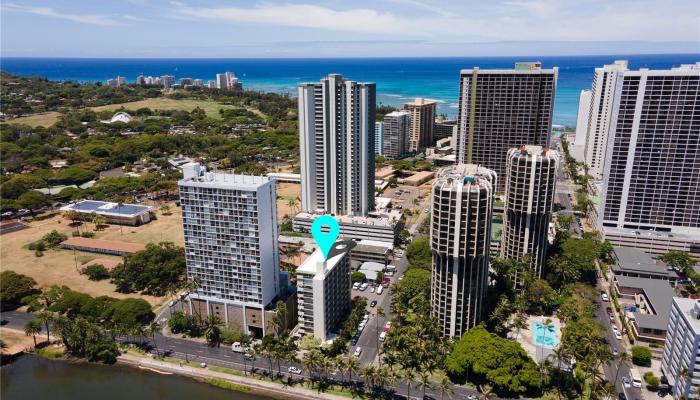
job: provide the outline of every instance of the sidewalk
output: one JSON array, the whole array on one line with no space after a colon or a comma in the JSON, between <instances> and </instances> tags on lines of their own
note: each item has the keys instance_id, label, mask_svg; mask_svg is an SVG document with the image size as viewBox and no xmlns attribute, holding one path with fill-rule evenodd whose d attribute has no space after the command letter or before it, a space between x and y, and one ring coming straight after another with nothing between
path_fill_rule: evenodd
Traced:
<instances>
[{"instance_id":1,"label":"sidewalk","mask_svg":"<svg viewBox=\"0 0 700 400\"><path fill-rule=\"evenodd\" d=\"M150 368L157 370L198 378L214 378L223 380L249 387L266 395L283 396L286 398L305 399L316 399L321 400L326 399L343 400L347 400L347 397L339 396L326 393L318 393L315 391L296 386L292 387L276 383L265 381L213 371L203 368L199 369L186 366L179 366L163 361L139 357L129 354L124 354L119 357L119 361L126 364Z\"/></svg>"}]
</instances>

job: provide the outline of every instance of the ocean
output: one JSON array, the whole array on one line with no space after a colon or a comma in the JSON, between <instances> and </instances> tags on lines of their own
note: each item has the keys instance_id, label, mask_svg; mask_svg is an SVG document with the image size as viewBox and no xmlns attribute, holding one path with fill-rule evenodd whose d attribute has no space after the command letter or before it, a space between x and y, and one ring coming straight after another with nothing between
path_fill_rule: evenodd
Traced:
<instances>
[{"instance_id":1,"label":"ocean","mask_svg":"<svg viewBox=\"0 0 700 400\"><path fill-rule=\"evenodd\" d=\"M330 73L340 73L353 80L377 82L377 103L398 106L416 97L423 97L436 100L438 104L438 112L456 117L460 69L477 66L483 69L502 68L512 68L516 61L540 60L544 68L559 67L559 73L554 116L554 124L575 126L580 91L591 87L594 68L621 59L629 60L630 68L666 69L678 65L700 61L700 55L681 55L628 55L606 56L528 57L403 58L335 58L313 59L122 59L34 58L0 58L0 70L24 76L41 76L53 80L69 80L81 82L96 81L105 81L118 75L126 77L128 82L133 82L139 74L158 76L169 74L178 79L184 77L199 78L205 81L215 79L215 74L227 71L234 72L248 89L295 94L295 85L300 82L316 81Z\"/></svg>"}]
</instances>

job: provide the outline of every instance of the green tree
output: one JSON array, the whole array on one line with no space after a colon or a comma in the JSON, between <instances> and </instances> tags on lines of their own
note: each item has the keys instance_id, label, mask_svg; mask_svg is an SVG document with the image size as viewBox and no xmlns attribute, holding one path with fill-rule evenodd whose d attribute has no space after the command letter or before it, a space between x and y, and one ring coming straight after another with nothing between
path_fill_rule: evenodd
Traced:
<instances>
[{"instance_id":1,"label":"green tree","mask_svg":"<svg viewBox=\"0 0 700 400\"><path fill-rule=\"evenodd\" d=\"M161 214L165 216L166 215L170 215L172 214L170 206L167 204L162 204L160 207Z\"/></svg>"},{"instance_id":2,"label":"green tree","mask_svg":"<svg viewBox=\"0 0 700 400\"><path fill-rule=\"evenodd\" d=\"M204 335L209 345L213 347L220 345L220 341L221 327L220 329L221 321L215 316L211 315L207 317L204 323Z\"/></svg>"},{"instance_id":3,"label":"green tree","mask_svg":"<svg viewBox=\"0 0 700 400\"><path fill-rule=\"evenodd\" d=\"M357 271L351 273L351 279L352 283L363 282L366 280L366 276L364 273Z\"/></svg>"},{"instance_id":4,"label":"green tree","mask_svg":"<svg viewBox=\"0 0 700 400\"><path fill-rule=\"evenodd\" d=\"M10 270L6 270L0 273L0 307L4 310L9 310L19 307L23 298L32 294L35 292L36 281L32 278L15 272Z\"/></svg>"},{"instance_id":5,"label":"green tree","mask_svg":"<svg viewBox=\"0 0 700 400\"><path fill-rule=\"evenodd\" d=\"M659 257L661 260L670 266L684 273L693 265L693 260L688 253L681 251L673 250L666 253Z\"/></svg>"},{"instance_id":6,"label":"green tree","mask_svg":"<svg viewBox=\"0 0 700 400\"><path fill-rule=\"evenodd\" d=\"M463 335L445 361L446 371L453 377L459 380L465 380L467 368L482 381L487 382L500 392L511 394L523 394L536 392L540 385L540 375L537 367L518 343L507 340L490 333L482 326L477 326Z\"/></svg>"},{"instance_id":7,"label":"green tree","mask_svg":"<svg viewBox=\"0 0 700 400\"><path fill-rule=\"evenodd\" d=\"M144 294L159 296L165 295L170 287L180 287L185 282L185 264L184 249L169 242L164 242L157 244L149 243L144 250L125 256L123 262L112 270L111 274L113 283L117 286L117 290L126 293L136 291L140 291Z\"/></svg>"},{"instance_id":8,"label":"green tree","mask_svg":"<svg viewBox=\"0 0 700 400\"><path fill-rule=\"evenodd\" d=\"M652 357L650 349L644 346L633 346L631 350L632 358L632 363L636 365L643 366L647 367L651 365L651 357Z\"/></svg>"},{"instance_id":9,"label":"green tree","mask_svg":"<svg viewBox=\"0 0 700 400\"><path fill-rule=\"evenodd\" d=\"M107 224L107 220L105 216L99 214L95 214L92 219L92 223L93 223L95 227L95 231L102 230L105 225Z\"/></svg>"},{"instance_id":10,"label":"green tree","mask_svg":"<svg viewBox=\"0 0 700 400\"><path fill-rule=\"evenodd\" d=\"M33 214L35 210L50 205L50 201L48 197L42 193L34 190L29 190L18 197L17 202L23 207L29 209Z\"/></svg>"},{"instance_id":11,"label":"green tree","mask_svg":"<svg viewBox=\"0 0 700 400\"><path fill-rule=\"evenodd\" d=\"M39 321L35 320L28 320L24 325L24 332L26 336L31 336L33 337L34 345L35 349L37 346L36 335L40 333L42 329L41 324Z\"/></svg>"},{"instance_id":12,"label":"green tree","mask_svg":"<svg viewBox=\"0 0 700 400\"><path fill-rule=\"evenodd\" d=\"M410 266L419 268L430 269L432 264L432 251L430 247L429 238L426 236L422 236L410 243L406 249L406 256L409 262Z\"/></svg>"},{"instance_id":13,"label":"green tree","mask_svg":"<svg viewBox=\"0 0 700 400\"><path fill-rule=\"evenodd\" d=\"M101 264L91 264L82 269L81 273L87 276L89 280L96 281L106 279L110 277L109 271Z\"/></svg>"}]
</instances>

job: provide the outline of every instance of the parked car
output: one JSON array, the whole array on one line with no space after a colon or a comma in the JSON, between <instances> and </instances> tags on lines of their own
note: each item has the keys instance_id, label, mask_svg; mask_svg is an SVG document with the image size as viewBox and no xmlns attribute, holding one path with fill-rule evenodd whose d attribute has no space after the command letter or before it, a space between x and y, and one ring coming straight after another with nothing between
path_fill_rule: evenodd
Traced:
<instances>
[{"instance_id":1,"label":"parked car","mask_svg":"<svg viewBox=\"0 0 700 400\"><path fill-rule=\"evenodd\" d=\"M362 283L360 286L359 290L361 291L365 291L367 289L368 285L367 283Z\"/></svg>"},{"instance_id":2,"label":"parked car","mask_svg":"<svg viewBox=\"0 0 700 400\"><path fill-rule=\"evenodd\" d=\"M618 340L622 340L622 336L620 332L618 330L614 330L613 332L616 339Z\"/></svg>"},{"instance_id":3,"label":"parked car","mask_svg":"<svg viewBox=\"0 0 700 400\"><path fill-rule=\"evenodd\" d=\"M608 314L613 314L613 311L611 307L606 307L606 310Z\"/></svg>"},{"instance_id":4,"label":"parked car","mask_svg":"<svg viewBox=\"0 0 700 400\"><path fill-rule=\"evenodd\" d=\"M620 353L619 352L616 347L612 347L612 349L611 350L613 355L616 356Z\"/></svg>"},{"instance_id":5,"label":"parked car","mask_svg":"<svg viewBox=\"0 0 700 400\"><path fill-rule=\"evenodd\" d=\"M301 374L302 371L299 368L292 366L291 365L288 369L289 372L293 374Z\"/></svg>"},{"instance_id":6,"label":"parked car","mask_svg":"<svg viewBox=\"0 0 700 400\"><path fill-rule=\"evenodd\" d=\"M601 299L606 302L610 301L609 300L609 297L606 293L602 293L601 295Z\"/></svg>"},{"instance_id":7,"label":"parked car","mask_svg":"<svg viewBox=\"0 0 700 400\"><path fill-rule=\"evenodd\" d=\"M361 347L357 347L354 353L355 358L360 356L362 352L362 348Z\"/></svg>"},{"instance_id":8,"label":"parked car","mask_svg":"<svg viewBox=\"0 0 700 400\"><path fill-rule=\"evenodd\" d=\"M358 340L359 339L357 335L356 335L351 338L351 345L354 346L357 344Z\"/></svg>"},{"instance_id":9,"label":"parked car","mask_svg":"<svg viewBox=\"0 0 700 400\"><path fill-rule=\"evenodd\" d=\"M359 282L355 282L352 287L353 290L358 290L360 287L361 283Z\"/></svg>"},{"instance_id":10,"label":"parked car","mask_svg":"<svg viewBox=\"0 0 700 400\"><path fill-rule=\"evenodd\" d=\"M374 286L370 288L370 292L373 293L375 292L375 287Z\"/></svg>"},{"instance_id":11,"label":"parked car","mask_svg":"<svg viewBox=\"0 0 700 400\"><path fill-rule=\"evenodd\" d=\"M386 338L387 332L382 332L379 337L379 340L382 342L384 342Z\"/></svg>"}]
</instances>

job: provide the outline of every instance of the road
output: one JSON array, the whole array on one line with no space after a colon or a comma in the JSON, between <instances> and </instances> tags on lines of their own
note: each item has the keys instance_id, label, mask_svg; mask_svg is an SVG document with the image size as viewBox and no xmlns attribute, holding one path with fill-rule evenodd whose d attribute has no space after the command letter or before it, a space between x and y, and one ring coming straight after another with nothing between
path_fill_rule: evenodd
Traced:
<instances>
[{"instance_id":1,"label":"road","mask_svg":"<svg viewBox=\"0 0 700 400\"><path fill-rule=\"evenodd\" d=\"M613 383L617 379L615 386L618 393L625 393L627 399L631 400L642 399L643 397L641 389L632 387L628 388L624 388L622 381L623 377L630 377L630 366L625 364L621 365L615 362L603 366L604 372L607 380ZM604 333L604 337L609 344L620 352L627 351L623 340L618 340L613 336L612 327L606 308L611 307L614 311L614 307L611 302L601 302L599 307L595 310L595 318L601 325L605 327ZM622 324L617 316L615 325L620 329ZM597 288L599 292L605 290L599 281ZM618 373L618 366L620 367Z\"/></svg>"},{"instance_id":2,"label":"road","mask_svg":"<svg viewBox=\"0 0 700 400\"><path fill-rule=\"evenodd\" d=\"M159 334L155 339L155 343L160 352L172 357L195 362L204 362L210 365L214 365L243 371L244 367L249 370L254 366L258 370L269 370L269 360L261 358L257 359L252 366L250 361L244 361L243 355L232 351L228 346L216 347L210 347L205 343L188 339L183 339L163 336ZM7 321L5 327L22 331L24 323L35 318L33 314L16 311L8 311L0 313L0 318ZM279 368L284 376L300 377L309 378L308 374L291 374L287 372L290 366L294 366L304 371L303 365L297 363L281 362ZM476 390L455 386L453 399L462 399L469 395L476 395ZM397 394L403 395L407 392L405 382L399 382L393 386ZM418 398L423 394L417 387L411 387L411 399ZM429 389L426 394L436 399L441 397L436 391ZM273 361L273 370L277 372L277 365ZM150 343L150 340L143 340Z\"/></svg>"}]
</instances>

